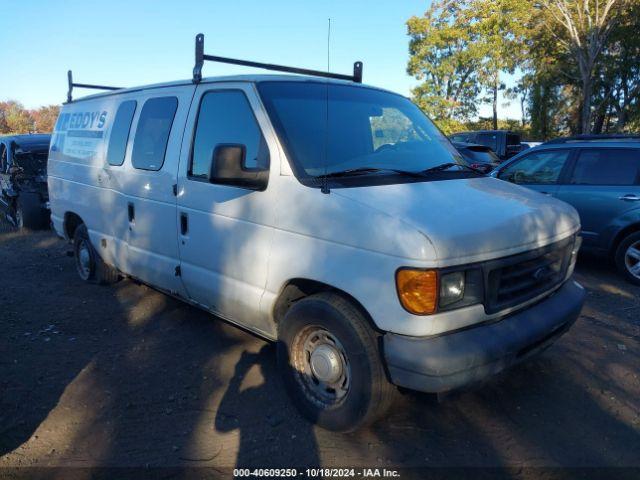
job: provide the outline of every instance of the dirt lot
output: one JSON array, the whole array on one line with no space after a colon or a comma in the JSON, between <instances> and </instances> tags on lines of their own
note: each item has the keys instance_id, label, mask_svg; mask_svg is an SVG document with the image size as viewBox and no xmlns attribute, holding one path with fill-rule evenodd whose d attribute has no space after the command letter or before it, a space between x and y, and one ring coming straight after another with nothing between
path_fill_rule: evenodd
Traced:
<instances>
[{"instance_id":1,"label":"dirt lot","mask_svg":"<svg viewBox=\"0 0 640 480\"><path fill-rule=\"evenodd\" d=\"M370 429L352 434L335 434L310 426L297 413L285 395L275 369L274 347L217 319L141 285L124 280L112 288L86 285L77 277L67 244L49 232L21 234L4 227L0 238L0 466L77 466L94 468L108 466L212 466L216 468L251 465L256 466L482 466L487 467L568 466L640 466L640 289L623 282L602 260L580 258L577 277L588 290L587 304L574 328L547 352L474 390L457 394L440 403L427 394L405 393L385 420Z\"/></svg>"}]
</instances>

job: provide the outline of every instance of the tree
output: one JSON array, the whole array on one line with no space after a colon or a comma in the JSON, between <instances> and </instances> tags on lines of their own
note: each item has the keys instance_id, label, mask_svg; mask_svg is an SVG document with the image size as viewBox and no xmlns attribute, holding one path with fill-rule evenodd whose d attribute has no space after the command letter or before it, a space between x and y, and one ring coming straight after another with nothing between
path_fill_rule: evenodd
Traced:
<instances>
[{"instance_id":1,"label":"tree","mask_svg":"<svg viewBox=\"0 0 640 480\"><path fill-rule=\"evenodd\" d=\"M31 114L34 120L35 131L42 132L52 132L59 113L60 107L56 105L51 105L49 106L44 106L32 111Z\"/></svg>"},{"instance_id":2,"label":"tree","mask_svg":"<svg viewBox=\"0 0 640 480\"><path fill-rule=\"evenodd\" d=\"M477 37L471 26L465 22L461 13L473 0L441 0L433 3L423 17L411 17L407 22L410 43L409 47L410 57L407 72L423 82L412 91L415 101L424 111L437 121L445 122L466 119L477 114L477 98L481 88L478 79L478 72L481 66L481 54L476 45Z\"/></svg>"},{"instance_id":3,"label":"tree","mask_svg":"<svg viewBox=\"0 0 640 480\"><path fill-rule=\"evenodd\" d=\"M617 23L617 18L614 12L624 7L630 0L540 0L540 4L543 14L539 17L544 23L549 32L569 56L570 60L576 67L581 92L580 115L580 133L591 133L591 111L594 82L594 72L599 58L613 29Z\"/></svg>"},{"instance_id":4,"label":"tree","mask_svg":"<svg viewBox=\"0 0 640 480\"><path fill-rule=\"evenodd\" d=\"M28 111L18 102L10 100L10 101L0 103L0 109L4 112L3 116L7 131L3 133L29 133L33 131L33 119Z\"/></svg>"},{"instance_id":5,"label":"tree","mask_svg":"<svg viewBox=\"0 0 640 480\"><path fill-rule=\"evenodd\" d=\"M46 133L52 132L59 112L59 106L53 105L41 107L35 110L31 110L25 109L23 105L16 101L11 100L0 102L0 134L16 134L33 133L37 132Z\"/></svg>"},{"instance_id":6,"label":"tree","mask_svg":"<svg viewBox=\"0 0 640 480\"><path fill-rule=\"evenodd\" d=\"M493 115L493 129L497 129L498 121L498 92L505 89L505 85L500 80L502 72L512 73L523 61L525 57L524 41L526 32L526 24L523 19L529 17L531 10L531 2L527 0L474 0L467 9L462 12L464 22L468 23L475 33L476 43L476 48L481 58L481 67L479 73L479 79L483 85L490 93Z\"/></svg>"},{"instance_id":7,"label":"tree","mask_svg":"<svg viewBox=\"0 0 640 480\"><path fill-rule=\"evenodd\" d=\"M514 87L506 89L505 93L505 97L510 100L518 100L520 105L521 115L521 122L523 128L527 125L528 117L527 104L529 100L532 83L532 76L525 74Z\"/></svg>"},{"instance_id":8,"label":"tree","mask_svg":"<svg viewBox=\"0 0 640 480\"><path fill-rule=\"evenodd\" d=\"M609 44L604 52L605 59L603 63L602 86L602 92L604 107L608 109L609 117L615 117L615 129L620 132L624 131L630 118L640 109L640 35L640 2L634 2L629 8L624 10L619 17L618 24L611 34Z\"/></svg>"}]
</instances>

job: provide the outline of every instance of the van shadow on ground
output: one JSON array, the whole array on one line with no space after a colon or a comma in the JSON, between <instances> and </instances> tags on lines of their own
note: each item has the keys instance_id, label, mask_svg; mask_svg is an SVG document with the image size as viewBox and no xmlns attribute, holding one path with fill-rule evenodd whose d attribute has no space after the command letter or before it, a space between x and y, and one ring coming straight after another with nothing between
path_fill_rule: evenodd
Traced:
<instances>
[{"instance_id":1,"label":"van shadow on ground","mask_svg":"<svg viewBox=\"0 0 640 480\"><path fill-rule=\"evenodd\" d=\"M268 465L295 464L318 465L317 450L311 426L288 404L276 374L274 350L263 341L230 326L201 311L133 282L123 281L112 287L89 286L79 281L65 243L44 232L30 235L10 232L0 238L0 263L3 267L3 278L12 280L0 293L3 316L0 367L1 402L0 425L0 465L39 466L43 465L106 466L153 466Z\"/></svg>"}]
</instances>

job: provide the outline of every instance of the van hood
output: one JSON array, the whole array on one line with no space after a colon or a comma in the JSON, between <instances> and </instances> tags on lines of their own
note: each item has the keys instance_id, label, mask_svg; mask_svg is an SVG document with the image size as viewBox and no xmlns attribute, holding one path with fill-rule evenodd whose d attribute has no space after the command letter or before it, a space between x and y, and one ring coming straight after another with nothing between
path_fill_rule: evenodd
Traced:
<instances>
[{"instance_id":1,"label":"van hood","mask_svg":"<svg viewBox=\"0 0 640 480\"><path fill-rule=\"evenodd\" d=\"M435 249L438 266L443 266L481 261L518 253L544 246L572 235L580 229L579 216L573 207L556 199L522 187L489 177L460 179L338 189L333 189L330 193L346 198L393 217L415 228L425 236Z\"/></svg>"}]
</instances>

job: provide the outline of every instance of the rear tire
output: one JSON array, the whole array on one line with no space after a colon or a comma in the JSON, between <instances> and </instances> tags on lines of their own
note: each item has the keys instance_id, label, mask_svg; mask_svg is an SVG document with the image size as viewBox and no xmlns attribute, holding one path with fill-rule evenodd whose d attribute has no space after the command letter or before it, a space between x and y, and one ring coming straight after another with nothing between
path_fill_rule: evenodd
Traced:
<instances>
[{"instance_id":1,"label":"rear tire","mask_svg":"<svg viewBox=\"0 0 640 480\"><path fill-rule=\"evenodd\" d=\"M116 283L120 278L118 271L103 261L96 250L93 247L89 238L86 226L83 223L76 228L73 239L73 245L74 257L77 271L81 279L88 283L106 285Z\"/></svg>"},{"instance_id":2,"label":"rear tire","mask_svg":"<svg viewBox=\"0 0 640 480\"><path fill-rule=\"evenodd\" d=\"M42 203L39 193L23 192L17 198L15 210L15 221L16 225L19 229L30 230L35 230L44 229L48 222L46 210L42 207Z\"/></svg>"},{"instance_id":3,"label":"rear tire","mask_svg":"<svg viewBox=\"0 0 640 480\"><path fill-rule=\"evenodd\" d=\"M633 284L640 285L640 232L634 232L623 238L616 250L615 259L616 266L625 279Z\"/></svg>"},{"instance_id":4,"label":"rear tire","mask_svg":"<svg viewBox=\"0 0 640 480\"><path fill-rule=\"evenodd\" d=\"M392 403L398 390L388 381L381 357L378 336L359 309L348 300L334 293L319 293L297 301L289 310L279 324L278 365L287 390L294 403L306 418L328 430L339 431L352 431L371 423L382 416Z\"/></svg>"}]
</instances>

